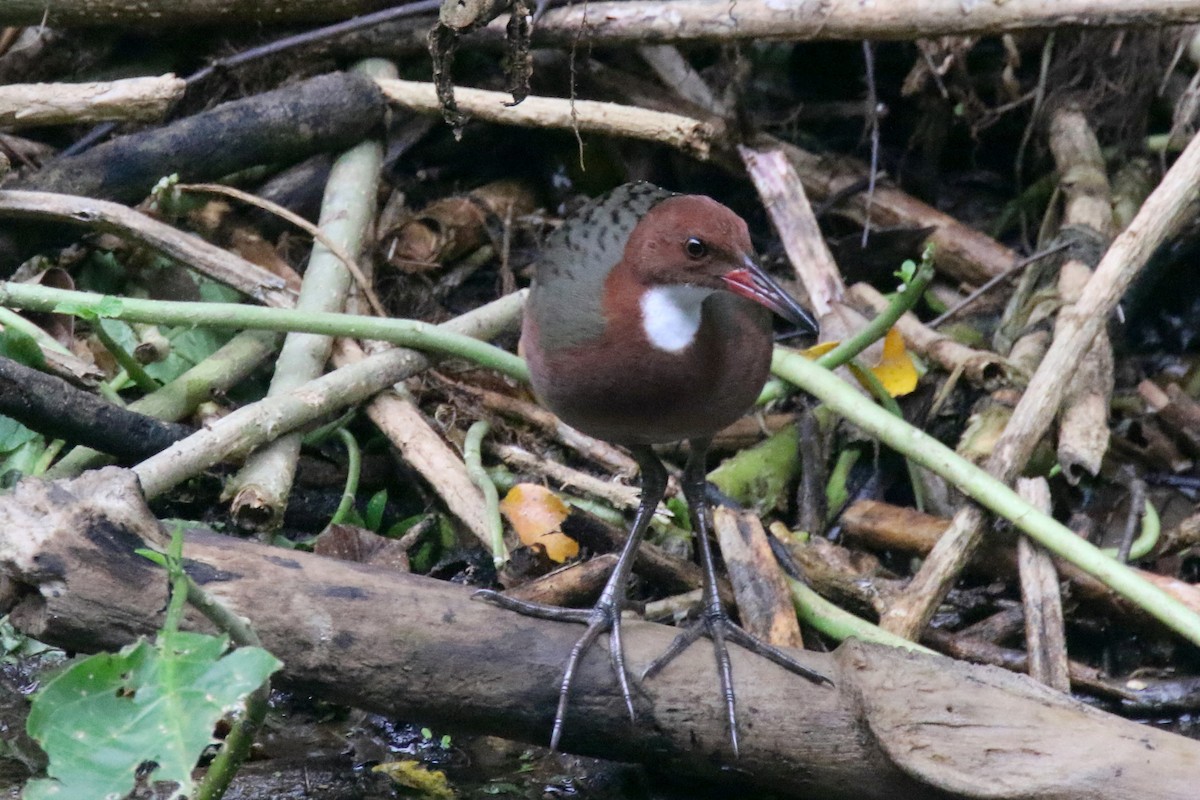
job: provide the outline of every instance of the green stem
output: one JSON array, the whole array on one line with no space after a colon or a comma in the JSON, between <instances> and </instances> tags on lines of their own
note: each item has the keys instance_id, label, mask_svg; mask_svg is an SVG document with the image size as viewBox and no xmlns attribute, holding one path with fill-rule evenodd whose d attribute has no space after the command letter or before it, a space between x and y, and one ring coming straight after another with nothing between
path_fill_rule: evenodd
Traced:
<instances>
[{"instance_id":1,"label":"green stem","mask_svg":"<svg viewBox=\"0 0 1200 800\"><path fill-rule=\"evenodd\" d=\"M1130 548L1128 561L1137 561L1150 553L1157 543L1161 532L1161 522L1155 506L1147 499L1144 506L1144 512L1142 517L1140 534L1133 542ZM1119 554L1119 549L1115 547L1101 548L1102 553L1111 558L1117 558Z\"/></svg>"},{"instance_id":2,"label":"green stem","mask_svg":"<svg viewBox=\"0 0 1200 800\"><path fill-rule=\"evenodd\" d=\"M856 360L852 360L848 365L856 379L868 389L888 412L903 420L903 413L899 405L874 373ZM906 469L909 475L911 489L915 506L919 511L924 512L925 508L924 486L911 459L905 458Z\"/></svg>"},{"instance_id":3,"label":"green stem","mask_svg":"<svg viewBox=\"0 0 1200 800\"><path fill-rule=\"evenodd\" d=\"M361 451L354 436L346 428L342 427L336 431L347 450L347 474L343 494L338 507L330 521L330 525L335 525L343 523L353 505L358 486L361 469Z\"/></svg>"},{"instance_id":4,"label":"green stem","mask_svg":"<svg viewBox=\"0 0 1200 800\"><path fill-rule=\"evenodd\" d=\"M210 763L195 793L195 800L218 800L223 796L240 766L248 756L257 732L265 719L269 707L270 685L269 680L246 697L244 714L235 721L216 755Z\"/></svg>"},{"instance_id":5,"label":"green stem","mask_svg":"<svg viewBox=\"0 0 1200 800\"><path fill-rule=\"evenodd\" d=\"M325 312L306 312L227 303L176 302L117 297L6 282L0 282L0 305L27 310L46 311L168 325L306 332L335 336L384 341L411 348L464 358L522 381L528 381L528 371L522 359L487 343L414 320L398 320Z\"/></svg>"},{"instance_id":6,"label":"green stem","mask_svg":"<svg viewBox=\"0 0 1200 800\"><path fill-rule=\"evenodd\" d=\"M891 633L844 610L826 600L810 587L798 580L788 577L788 583L798 617L805 624L838 641L852 638L918 652L934 654L932 650Z\"/></svg>"},{"instance_id":7,"label":"green stem","mask_svg":"<svg viewBox=\"0 0 1200 800\"><path fill-rule=\"evenodd\" d=\"M185 604L190 604L219 630L228 635L233 643L240 647L262 647L262 643L248 621L238 616L202 589L184 570L182 555L183 543L182 525L176 524L166 554L143 549L138 552L166 569L171 586L171 595L159 639L167 639L177 632ZM223 796L238 768L248 754L256 733L266 716L270 692L270 680L246 697L245 711L235 722L194 793L194 800L218 800Z\"/></svg>"},{"instance_id":8,"label":"green stem","mask_svg":"<svg viewBox=\"0 0 1200 800\"><path fill-rule=\"evenodd\" d=\"M70 350L48 334L45 330L7 308L0 307L0 325L6 328L11 328L26 334L35 340L41 348L55 351L64 355L72 355Z\"/></svg>"},{"instance_id":9,"label":"green stem","mask_svg":"<svg viewBox=\"0 0 1200 800\"><path fill-rule=\"evenodd\" d=\"M816 364L831 370L849 362L874 342L884 337L900 317L909 310L919 301L934 275L931 254L927 254L918 268L915 275L880 314L873 319L861 330L853 336L841 342L832 350L817 359Z\"/></svg>"},{"instance_id":10,"label":"green stem","mask_svg":"<svg viewBox=\"0 0 1200 800\"><path fill-rule=\"evenodd\" d=\"M141 364L109 334L104 325L104 319L99 319L94 326L94 331L98 339L141 390L147 393L157 391L161 386L146 373Z\"/></svg>"},{"instance_id":11,"label":"green stem","mask_svg":"<svg viewBox=\"0 0 1200 800\"><path fill-rule=\"evenodd\" d=\"M773 364L775 373L813 395L862 430L948 480L987 508L1007 519L1047 549L1095 577L1195 644L1200 644L1200 616L1185 605L1146 581L1129 568L1108 557L1051 517L1033 508L1006 485L961 457L929 435L911 426L870 402L842 380L796 353L776 348Z\"/></svg>"},{"instance_id":12,"label":"green stem","mask_svg":"<svg viewBox=\"0 0 1200 800\"><path fill-rule=\"evenodd\" d=\"M862 450L857 447L846 447L840 452L830 473L826 489L827 522L832 522L833 516L839 511L849 498L847 483L851 471L861 456Z\"/></svg>"},{"instance_id":13,"label":"green stem","mask_svg":"<svg viewBox=\"0 0 1200 800\"><path fill-rule=\"evenodd\" d=\"M38 459L30 473L33 476L38 476L44 474L49 468L54 459L61 451L65 445L65 440L59 439L55 439L49 443Z\"/></svg>"},{"instance_id":14,"label":"green stem","mask_svg":"<svg viewBox=\"0 0 1200 800\"><path fill-rule=\"evenodd\" d=\"M182 549L183 541L182 526L176 523L168 548L164 562L167 570L170 587L170 595L160 635L167 639L178 631L187 597L187 590L189 579L182 567Z\"/></svg>"},{"instance_id":15,"label":"green stem","mask_svg":"<svg viewBox=\"0 0 1200 800\"><path fill-rule=\"evenodd\" d=\"M467 433L464 445L464 459L469 476L482 492L485 500L485 520L491 535L493 559L496 566L500 567L508 558L508 552L503 537L503 527L499 509L498 492L487 471L482 464L481 452L483 439L490 429L490 424L483 419L472 424Z\"/></svg>"},{"instance_id":16,"label":"green stem","mask_svg":"<svg viewBox=\"0 0 1200 800\"><path fill-rule=\"evenodd\" d=\"M932 260L932 250L927 250L912 280L895 296L886 309L852 337L841 342L832 350L816 359L816 363L831 370L847 363L877 340L885 336L898 319L919 301L935 275ZM761 406L785 396L791 391L786 382L768 379L755 403Z\"/></svg>"},{"instance_id":17,"label":"green stem","mask_svg":"<svg viewBox=\"0 0 1200 800\"><path fill-rule=\"evenodd\" d=\"M267 680L246 698L244 713L235 721L217 753L209 765L195 792L195 800L219 800L224 794L238 769L248 755L256 735L267 713L271 682ZM235 614L207 593L187 575L186 600L219 629L230 636L231 640L239 647L262 647L261 641L247 621Z\"/></svg>"}]
</instances>

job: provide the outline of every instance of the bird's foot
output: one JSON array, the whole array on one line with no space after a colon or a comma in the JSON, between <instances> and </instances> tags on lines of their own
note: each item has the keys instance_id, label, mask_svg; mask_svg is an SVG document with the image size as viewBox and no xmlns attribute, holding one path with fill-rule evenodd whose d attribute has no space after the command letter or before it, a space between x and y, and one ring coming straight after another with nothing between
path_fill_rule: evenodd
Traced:
<instances>
[{"instance_id":1,"label":"bird's foot","mask_svg":"<svg viewBox=\"0 0 1200 800\"><path fill-rule=\"evenodd\" d=\"M733 622L725 608L719 602L708 605L698 621L682 630L665 652L652 662L641 675L643 680L653 677L703 635L712 640L729 726L731 747L735 758L739 753L735 694L732 678L732 669L726 642L730 641L812 682L833 686L833 682L826 676L804 665L785 652L757 638Z\"/></svg>"},{"instance_id":2,"label":"bird's foot","mask_svg":"<svg viewBox=\"0 0 1200 800\"><path fill-rule=\"evenodd\" d=\"M604 596L590 609L575 609L549 605L511 598L493 590L478 590L473 597L528 616L555 621L581 623L587 626L571 650L563 674L550 744L551 750L557 750L562 734L571 686L581 660L603 632L608 631L610 657L631 721L636 719L632 694L621 638L621 604Z\"/></svg>"}]
</instances>

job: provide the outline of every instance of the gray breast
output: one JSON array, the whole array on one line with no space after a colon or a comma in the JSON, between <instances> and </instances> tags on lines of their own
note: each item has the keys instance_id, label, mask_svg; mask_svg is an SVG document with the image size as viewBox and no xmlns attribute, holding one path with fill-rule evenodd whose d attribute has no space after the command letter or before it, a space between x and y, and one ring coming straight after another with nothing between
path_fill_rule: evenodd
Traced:
<instances>
[{"instance_id":1,"label":"gray breast","mask_svg":"<svg viewBox=\"0 0 1200 800\"><path fill-rule=\"evenodd\" d=\"M535 310L540 336L543 341L553 341L556 347L570 347L595 338L603 332L602 292L607 275L621 259L630 235L641 218L658 203L674 194L645 181L620 186L586 204L549 236L536 267L530 307Z\"/></svg>"}]
</instances>

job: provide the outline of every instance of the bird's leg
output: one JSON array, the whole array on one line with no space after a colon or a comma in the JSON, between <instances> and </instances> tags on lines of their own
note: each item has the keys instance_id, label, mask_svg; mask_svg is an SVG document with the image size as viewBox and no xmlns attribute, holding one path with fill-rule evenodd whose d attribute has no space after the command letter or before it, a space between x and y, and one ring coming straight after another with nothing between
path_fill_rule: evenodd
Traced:
<instances>
[{"instance_id":1,"label":"bird's leg","mask_svg":"<svg viewBox=\"0 0 1200 800\"><path fill-rule=\"evenodd\" d=\"M631 720L636 717L621 638L621 611L625 607L627 587L638 547L665 492L667 481L667 473L662 463L649 446L631 448L641 472L641 497L632 527L615 566L598 600L591 609L571 609L515 599L491 590L480 590L475 596L516 612L544 619L584 623L587 628L571 650L564 670L551 740L551 749L557 749L562 732L571 685L581 659L604 631L610 631L610 656Z\"/></svg>"},{"instance_id":2,"label":"bird's leg","mask_svg":"<svg viewBox=\"0 0 1200 800\"><path fill-rule=\"evenodd\" d=\"M667 650L644 671L643 679L653 677L702 635L708 635L713 643L722 695L725 702L733 753L738 754L736 705L731 666L726 640L731 641L811 681L833 685L830 679L802 664L783 651L757 639L733 622L720 598L713 556L708 536L711 529L711 514L705 498L706 473L705 464L709 439L692 439L691 452L683 475L682 488L688 505L697 543L697 550L703 577L703 610L699 622L682 630Z\"/></svg>"}]
</instances>

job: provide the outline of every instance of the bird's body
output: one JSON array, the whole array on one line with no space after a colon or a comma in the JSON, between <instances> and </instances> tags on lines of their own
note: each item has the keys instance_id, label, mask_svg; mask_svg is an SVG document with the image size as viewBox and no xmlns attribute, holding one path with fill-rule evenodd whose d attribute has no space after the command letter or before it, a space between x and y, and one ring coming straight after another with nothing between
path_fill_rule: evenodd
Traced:
<instances>
[{"instance_id":1,"label":"bird's body","mask_svg":"<svg viewBox=\"0 0 1200 800\"><path fill-rule=\"evenodd\" d=\"M627 184L588 205L551 235L540 259L523 327L522 343L538 398L568 424L597 438L625 445L664 443L712 435L744 414L751 406L768 374L772 342L769 310L751 300L709 287L655 283L656 273L643 264L660 250L637 232L643 221L655 226L648 230L676 227L683 232L692 231L750 243L743 221L709 198L675 195L647 184ZM698 218L685 231L676 219L685 215Z\"/></svg>"},{"instance_id":2,"label":"bird's body","mask_svg":"<svg viewBox=\"0 0 1200 800\"><path fill-rule=\"evenodd\" d=\"M694 339L677 353L650 347L641 323L640 308L615 306L602 335L586 345L553 349L525 346L534 387L542 403L570 425L597 438L624 445L659 444L713 434L742 416L753 403L768 374L771 349L769 315L749 301L721 293L703 300L699 328ZM529 316L523 328L523 339L529 342L542 336L537 322ZM637 360L621 358L619 354L639 352ZM693 385L690 391L678 391L680 385Z\"/></svg>"},{"instance_id":3,"label":"bird's body","mask_svg":"<svg viewBox=\"0 0 1200 800\"><path fill-rule=\"evenodd\" d=\"M713 637L735 753L737 744L731 668L724 642L726 637L813 680L826 680L788 656L754 639L731 622L717 595L715 571L707 537L709 514L704 502L705 456L711 436L750 410L767 376L772 352L770 310L815 333L816 325L809 315L754 262L746 223L728 208L705 196L674 194L645 183L624 184L583 207L546 240L525 312L521 343L537 398L565 422L595 437L629 447L642 470L642 498L627 543L594 609L565 609L516 600L485 590L485 597L517 611L545 618L581 622L589 626L568 658L551 742L556 747L563 725L570 685L580 658L603 631L611 631L610 652L631 717L633 706L620 639L620 616L635 551L666 488L666 470L649 445L688 439L692 448L682 483L691 513L705 580L705 610L701 626L685 631L670 650L647 669L646 676L661 668L703 632Z\"/></svg>"}]
</instances>

